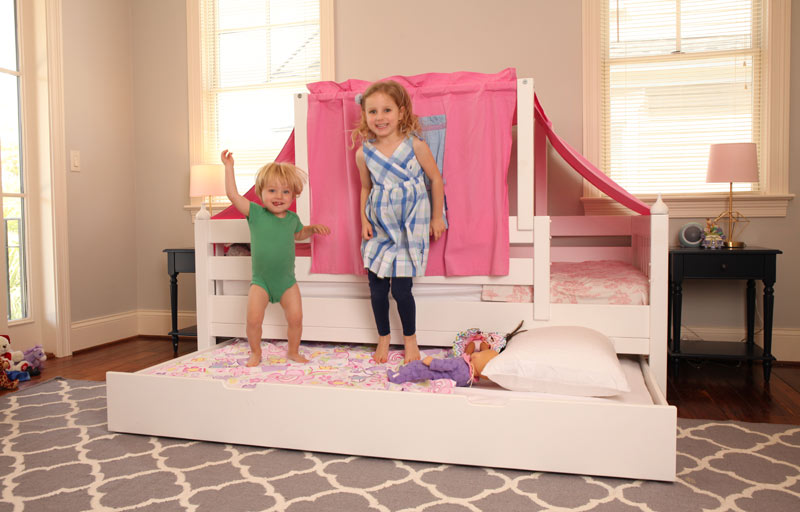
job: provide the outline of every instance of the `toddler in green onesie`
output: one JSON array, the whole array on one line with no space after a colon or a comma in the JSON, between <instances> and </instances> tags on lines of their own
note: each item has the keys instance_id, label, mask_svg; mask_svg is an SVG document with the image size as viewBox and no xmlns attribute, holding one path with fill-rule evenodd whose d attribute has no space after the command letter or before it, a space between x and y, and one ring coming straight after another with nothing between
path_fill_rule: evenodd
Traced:
<instances>
[{"instance_id":1,"label":"toddler in green onesie","mask_svg":"<svg viewBox=\"0 0 800 512\"><path fill-rule=\"evenodd\" d=\"M288 345L287 358L299 362L308 362L298 351L302 332L302 305L300 293L295 277L295 241L307 239L313 234L328 235L331 229L321 224L303 226L297 214L288 209L302 191L305 179L303 171L291 164L274 162L264 166L256 173L255 194L261 199L263 206L248 200L239 193L235 182L233 154L225 149L220 156L225 168L225 182L227 196L238 211L248 219L251 241L252 279L248 295L246 331L251 352L246 366L259 366L262 356L261 343L262 325L266 307L271 303L280 303L286 316Z\"/></svg>"},{"instance_id":2,"label":"toddler in green onesie","mask_svg":"<svg viewBox=\"0 0 800 512\"><path fill-rule=\"evenodd\" d=\"M285 291L296 283L295 274L295 242L294 235L302 230L303 226L299 218L295 212L287 211L285 216L281 218L272 213L266 208L254 202L250 202L248 220L251 236L252 284L265 289L269 296L269 303L279 303Z\"/></svg>"}]
</instances>

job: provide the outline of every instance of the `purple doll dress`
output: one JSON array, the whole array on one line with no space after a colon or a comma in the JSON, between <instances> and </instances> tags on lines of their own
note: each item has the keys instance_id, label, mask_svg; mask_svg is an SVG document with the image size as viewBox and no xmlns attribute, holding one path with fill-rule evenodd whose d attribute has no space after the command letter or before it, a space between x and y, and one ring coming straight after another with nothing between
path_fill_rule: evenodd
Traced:
<instances>
[{"instance_id":1,"label":"purple doll dress","mask_svg":"<svg viewBox=\"0 0 800 512\"><path fill-rule=\"evenodd\" d=\"M430 366L425 365L421 360L416 360L402 366L395 372L390 369L386 372L389 381L396 384L401 384L405 382L410 382L426 380L445 379L450 379L455 381L457 386L464 387L470 385L473 379L473 371L467 355L463 355L462 357L434 358L431 362Z\"/></svg>"}]
</instances>

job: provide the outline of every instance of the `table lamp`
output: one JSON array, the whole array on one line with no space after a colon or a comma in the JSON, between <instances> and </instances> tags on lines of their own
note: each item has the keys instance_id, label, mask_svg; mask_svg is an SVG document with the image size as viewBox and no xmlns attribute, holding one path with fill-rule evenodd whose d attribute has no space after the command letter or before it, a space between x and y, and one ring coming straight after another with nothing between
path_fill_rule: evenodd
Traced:
<instances>
[{"instance_id":1,"label":"table lamp","mask_svg":"<svg viewBox=\"0 0 800 512\"><path fill-rule=\"evenodd\" d=\"M728 224L727 239L723 244L728 248L740 248L745 246L744 242L736 240L735 235L736 223L748 223L750 221L738 212L733 210L732 202L733 194L733 183L759 182L756 143L725 143L721 144L712 144L710 148L706 183L730 183L728 209L716 218L715 222L726 219Z\"/></svg>"},{"instance_id":2,"label":"table lamp","mask_svg":"<svg viewBox=\"0 0 800 512\"><path fill-rule=\"evenodd\" d=\"M197 215L200 219L209 218L213 214L212 197L226 194L225 187L225 181L224 166L221 164L196 164L191 166L190 171L190 196L207 198L210 212L205 212L205 202L201 203L201 209Z\"/></svg>"}]
</instances>

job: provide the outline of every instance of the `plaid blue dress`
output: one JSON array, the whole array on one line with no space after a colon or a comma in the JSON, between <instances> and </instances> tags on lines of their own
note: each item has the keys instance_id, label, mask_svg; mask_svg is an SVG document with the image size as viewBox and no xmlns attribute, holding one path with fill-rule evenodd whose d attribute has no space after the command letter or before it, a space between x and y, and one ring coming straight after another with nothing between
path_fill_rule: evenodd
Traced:
<instances>
[{"instance_id":1,"label":"plaid blue dress","mask_svg":"<svg viewBox=\"0 0 800 512\"><path fill-rule=\"evenodd\" d=\"M366 204L365 213L372 226L373 236L370 240L363 240L361 249L364 266L379 277L412 277L424 275L428 257L431 210L424 179L424 173L414 154L412 137L408 136L397 148L391 157L386 157L369 141L364 142L362 148L373 185Z\"/></svg>"}]
</instances>

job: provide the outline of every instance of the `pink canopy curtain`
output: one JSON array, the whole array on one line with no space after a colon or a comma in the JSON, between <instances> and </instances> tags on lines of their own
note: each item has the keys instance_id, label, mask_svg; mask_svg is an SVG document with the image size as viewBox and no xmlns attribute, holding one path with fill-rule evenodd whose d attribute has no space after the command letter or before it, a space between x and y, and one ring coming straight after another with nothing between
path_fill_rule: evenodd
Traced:
<instances>
[{"instance_id":1,"label":"pink canopy curtain","mask_svg":"<svg viewBox=\"0 0 800 512\"><path fill-rule=\"evenodd\" d=\"M399 76L389 77L405 86L411 96L415 114L419 116L445 115L447 127L443 169L448 210L449 228L441 239L431 244L426 275L504 275L508 274L509 254L507 176L512 142L511 135L516 103L516 74L513 68L494 74L462 72L449 74L431 73L407 77ZM321 82L309 84L308 144L309 148L309 177L311 184L311 222L328 224L332 231L331 236L315 238L311 270L318 273L349 274L364 273L360 252L359 175L355 163L355 147L351 147L351 132L360 119L360 108L353 98L368 87L369 81L349 80L344 82Z\"/></svg>"},{"instance_id":2,"label":"pink canopy curtain","mask_svg":"<svg viewBox=\"0 0 800 512\"><path fill-rule=\"evenodd\" d=\"M546 184L546 180L542 178L546 171L546 154L544 144L545 135L553 147L565 161L583 177L602 192L619 203L637 213L644 215L650 215L650 207L639 199L625 190L571 146L566 141L556 134L549 119L541 106L538 97L534 95L536 130L536 137L542 137L542 146L536 146L536 152L535 171L537 188L536 215L546 215L546 187L539 187L540 182ZM541 192L539 188L545 188Z\"/></svg>"}]
</instances>

